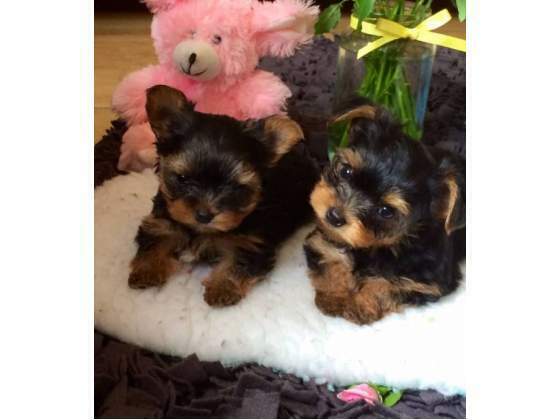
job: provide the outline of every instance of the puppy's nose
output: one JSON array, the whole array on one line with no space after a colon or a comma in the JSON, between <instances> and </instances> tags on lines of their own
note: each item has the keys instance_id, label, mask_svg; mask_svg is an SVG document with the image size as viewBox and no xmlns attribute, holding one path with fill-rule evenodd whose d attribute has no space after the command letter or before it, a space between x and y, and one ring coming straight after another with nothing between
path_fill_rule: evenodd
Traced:
<instances>
[{"instance_id":1,"label":"puppy's nose","mask_svg":"<svg viewBox=\"0 0 560 420\"><path fill-rule=\"evenodd\" d=\"M197 58L197 57L196 53L191 53L189 57L189 63L190 65L194 64Z\"/></svg>"},{"instance_id":2,"label":"puppy's nose","mask_svg":"<svg viewBox=\"0 0 560 420\"><path fill-rule=\"evenodd\" d=\"M196 221L202 224L208 224L214 217L214 215L207 211L203 210L197 210L195 215Z\"/></svg>"},{"instance_id":3,"label":"puppy's nose","mask_svg":"<svg viewBox=\"0 0 560 420\"><path fill-rule=\"evenodd\" d=\"M335 227L339 227L345 225L346 221L344 217L340 211L334 207L332 207L327 210L326 214L326 218L329 223Z\"/></svg>"}]
</instances>

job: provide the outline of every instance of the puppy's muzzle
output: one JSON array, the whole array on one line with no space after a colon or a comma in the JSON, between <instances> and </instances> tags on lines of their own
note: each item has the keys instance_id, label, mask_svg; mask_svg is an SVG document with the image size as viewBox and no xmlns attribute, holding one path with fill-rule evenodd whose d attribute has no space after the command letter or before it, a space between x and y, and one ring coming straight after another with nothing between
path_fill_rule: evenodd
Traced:
<instances>
[{"instance_id":1,"label":"puppy's muzzle","mask_svg":"<svg viewBox=\"0 0 560 420\"><path fill-rule=\"evenodd\" d=\"M211 222L213 220L214 216L213 214L207 211L203 210L197 210L195 214L195 218L197 222L203 224L207 224Z\"/></svg>"},{"instance_id":2,"label":"puppy's muzzle","mask_svg":"<svg viewBox=\"0 0 560 420\"><path fill-rule=\"evenodd\" d=\"M340 227L346 224L346 220L340 210L334 207L330 207L327 211L325 216L328 223L335 227Z\"/></svg>"}]
</instances>

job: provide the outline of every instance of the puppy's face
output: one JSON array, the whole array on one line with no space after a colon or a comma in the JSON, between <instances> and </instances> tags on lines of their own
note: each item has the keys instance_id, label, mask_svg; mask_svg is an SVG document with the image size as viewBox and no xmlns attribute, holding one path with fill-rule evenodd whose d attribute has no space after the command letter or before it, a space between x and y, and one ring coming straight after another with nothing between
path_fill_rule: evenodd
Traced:
<instances>
[{"instance_id":1,"label":"puppy's face","mask_svg":"<svg viewBox=\"0 0 560 420\"><path fill-rule=\"evenodd\" d=\"M301 130L296 123L284 117L273 117L260 123L248 124L223 116L201 114L193 110L193 105L188 102L181 92L164 86L157 86L148 90L147 109L150 124L156 135L159 161L160 189L166 201L169 214L173 219L202 233L225 232L236 228L258 205L262 192L262 176L294 145L302 139Z\"/></svg>"},{"instance_id":2,"label":"puppy's face","mask_svg":"<svg viewBox=\"0 0 560 420\"><path fill-rule=\"evenodd\" d=\"M456 162L433 153L420 143L407 138L382 110L366 105L347 112L338 119L351 120L349 147L338 151L311 195L311 203L317 216L319 225L332 239L349 245L354 248L381 247L394 247L408 237L415 237L425 224L439 225L448 232L464 224L464 206L460 203L462 197L464 203L464 188L460 191L459 184L464 184L464 165L462 178L457 176L460 169Z\"/></svg>"},{"instance_id":3,"label":"puppy's face","mask_svg":"<svg viewBox=\"0 0 560 420\"><path fill-rule=\"evenodd\" d=\"M167 202L169 213L176 220L201 232L220 231L228 231L235 228L254 210L260 199L262 185L260 171L249 161L245 160L242 154L231 151L227 153L222 152L212 145L212 138L202 131L195 134L189 146L175 153L160 157L160 168L161 190ZM227 136L232 133L222 133Z\"/></svg>"}]
</instances>

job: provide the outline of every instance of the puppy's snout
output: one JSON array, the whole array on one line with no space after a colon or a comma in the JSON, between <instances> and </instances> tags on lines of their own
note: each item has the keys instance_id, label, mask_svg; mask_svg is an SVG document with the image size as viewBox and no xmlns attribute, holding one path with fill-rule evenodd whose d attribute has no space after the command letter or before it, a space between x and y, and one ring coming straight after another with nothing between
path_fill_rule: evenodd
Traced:
<instances>
[{"instance_id":1,"label":"puppy's snout","mask_svg":"<svg viewBox=\"0 0 560 420\"><path fill-rule=\"evenodd\" d=\"M327 210L326 215L326 219L332 226L336 227L340 227L347 223L343 215L340 210L334 207L332 207Z\"/></svg>"},{"instance_id":2,"label":"puppy's snout","mask_svg":"<svg viewBox=\"0 0 560 420\"><path fill-rule=\"evenodd\" d=\"M214 217L215 216L211 213L205 210L197 210L195 215L196 221L202 224L207 224L211 222Z\"/></svg>"},{"instance_id":3,"label":"puppy's snout","mask_svg":"<svg viewBox=\"0 0 560 420\"><path fill-rule=\"evenodd\" d=\"M195 63L197 58L197 57L196 53L191 53L189 57L189 64L191 65Z\"/></svg>"}]
</instances>

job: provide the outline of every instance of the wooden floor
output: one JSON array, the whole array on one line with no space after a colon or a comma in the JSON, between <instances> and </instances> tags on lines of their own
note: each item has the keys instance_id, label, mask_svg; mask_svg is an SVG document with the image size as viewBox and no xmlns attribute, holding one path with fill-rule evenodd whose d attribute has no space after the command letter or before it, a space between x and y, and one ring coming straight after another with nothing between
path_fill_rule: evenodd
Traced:
<instances>
[{"instance_id":1,"label":"wooden floor","mask_svg":"<svg viewBox=\"0 0 560 420\"><path fill-rule=\"evenodd\" d=\"M110 109L112 91L124 76L133 71L157 62L153 49L150 33L151 14L145 13L114 13L112 14L95 14L95 48L94 55L95 60L94 69L95 87L94 96L95 100L94 117L94 135L95 141L99 140L110 125L110 121L117 116ZM466 25L453 20L443 28L440 32L459 37L465 38ZM347 17L340 24L334 32L344 30L348 24Z\"/></svg>"}]
</instances>

